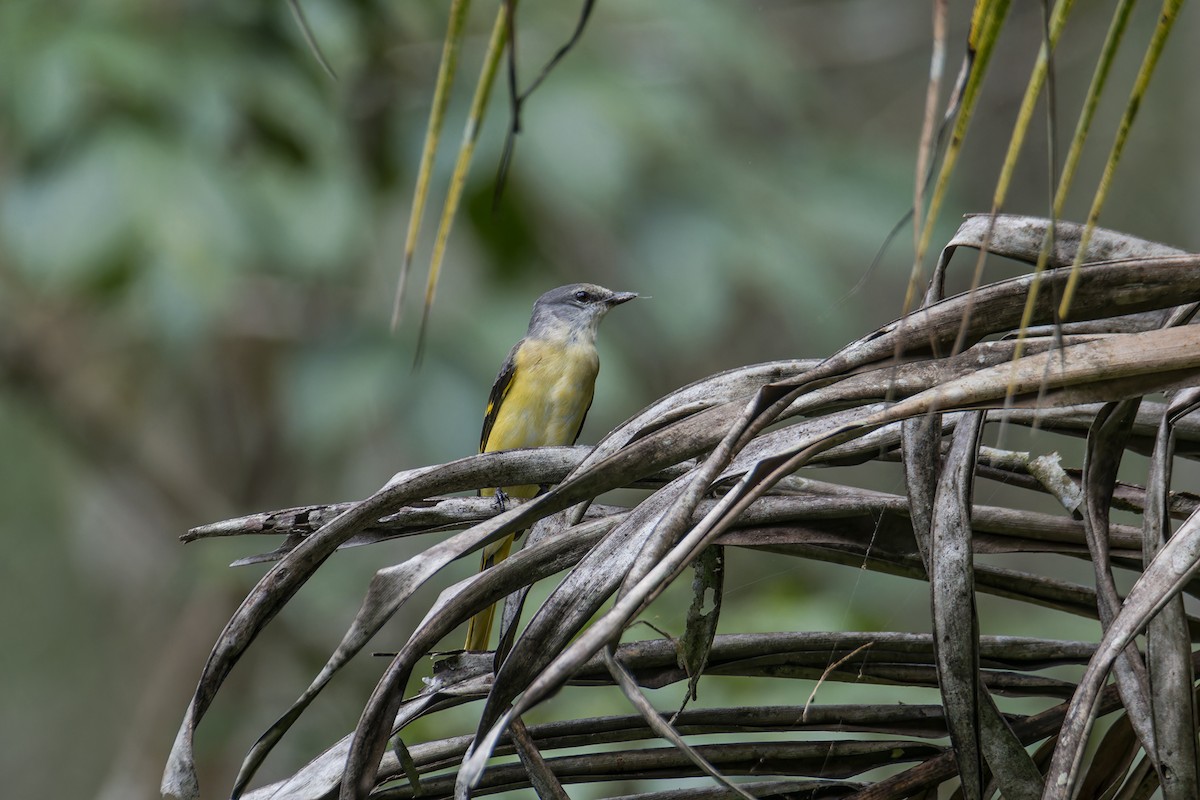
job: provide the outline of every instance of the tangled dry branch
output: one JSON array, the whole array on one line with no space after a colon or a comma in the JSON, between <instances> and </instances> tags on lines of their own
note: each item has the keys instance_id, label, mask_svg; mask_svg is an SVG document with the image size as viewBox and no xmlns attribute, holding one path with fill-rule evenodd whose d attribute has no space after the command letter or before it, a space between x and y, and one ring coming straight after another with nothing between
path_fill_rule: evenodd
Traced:
<instances>
[{"instance_id":1,"label":"tangled dry branch","mask_svg":"<svg viewBox=\"0 0 1200 800\"><path fill-rule=\"evenodd\" d=\"M1182 595L1200 596L1200 497L1170 489L1172 459L1200 454L1200 422L1191 415L1200 393L1200 328L1188 324L1200 301L1200 257L1104 230L1092 235L1068 321L1054 317L1080 230L1059 222L1049 270L990 283L967 295L939 298L953 251L970 246L1033 265L1047 234L1045 220L973 216L946 247L923 308L819 360L752 365L712 376L664 397L590 447L485 454L403 473L363 502L268 512L195 529L185 539L252 534L284 535L280 547L240 563L273 562L214 645L173 751L163 787L181 797L198 797L192 758L192 735L231 668L280 609L336 550L405 536L455 530L411 558L376 572L353 624L311 685L250 750L233 793L240 797L270 751L339 669L361 652L390 617L449 563L515 531L529 530L523 548L505 563L445 589L386 668L354 731L287 780L249 792L246 797L448 797L534 786L542 797L563 797L562 783L710 775L709 789L647 791L637 797L908 797L957 777L964 797L1059 798L1162 783L1166 797L1198 796L1194 673L1200 621L1186 614ZM930 634L817 632L737 633L717 625L728 546L860 567L929 582L933 623ZM730 675L940 688L942 705L765 706L667 711L653 709L640 690L688 680L691 695L701 681ZM1099 621L1104 635L1093 643L981 635L974 599L986 592ZM526 726L521 715L565 685L619 685L629 698L631 714ZM412 692L413 670L445 637L477 611L506 597L501 646L496 653L444 656L434 680ZM691 566L696 595L683 638L618 643L649 603ZM1086 442L1082 465L1066 469L1054 455L1012 452L983 444L985 427L1029 425ZM1096 580L1085 586L1054 574L976 564L979 554L1056 553L1091 562ZM804 467L845 468L868 461L901 462L907 494L889 494L813 477ZM410 722L482 698L476 734L419 742L406 735ZM1057 499L1061 513L982 504L973 499L976 481L1000 481ZM490 485L554 484L537 499L499 511L491 500L451 495ZM1149 455L1150 470L1141 486L1116 480L1124 452ZM1046 697L1046 709L1029 717L1001 711L996 696ZM1082 759L1094 722L1100 714L1118 714L1094 760ZM630 506L600 505L598 496L616 488L640 489L642 499ZM556 587L532 614L524 608L528 587L552 578ZM1114 508L1140 514L1141 526L1110 522ZM1125 598L1116 591L1115 569L1137 577ZM587 744L612 748L548 757L542 754ZM1060 665L1076 665L1076 681L1044 674ZM1020 324L1027 299L1037 285L1030 326ZM833 730L863 737L813 738Z\"/></svg>"}]
</instances>

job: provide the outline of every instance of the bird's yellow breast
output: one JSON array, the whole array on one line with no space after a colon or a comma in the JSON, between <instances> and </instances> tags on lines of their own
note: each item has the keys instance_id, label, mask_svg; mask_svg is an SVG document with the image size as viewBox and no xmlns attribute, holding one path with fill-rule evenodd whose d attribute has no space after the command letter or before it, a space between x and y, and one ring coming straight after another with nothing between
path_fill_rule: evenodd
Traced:
<instances>
[{"instance_id":1,"label":"bird's yellow breast","mask_svg":"<svg viewBox=\"0 0 1200 800\"><path fill-rule=\"evenodd\" d=\"M526 339L515 355L513 380L503 399L484 448L485 452L523 447L567 445L574 443L591 402L599 364L595 347L589 343L565 342Z\"/></svg>"}]
</instances>

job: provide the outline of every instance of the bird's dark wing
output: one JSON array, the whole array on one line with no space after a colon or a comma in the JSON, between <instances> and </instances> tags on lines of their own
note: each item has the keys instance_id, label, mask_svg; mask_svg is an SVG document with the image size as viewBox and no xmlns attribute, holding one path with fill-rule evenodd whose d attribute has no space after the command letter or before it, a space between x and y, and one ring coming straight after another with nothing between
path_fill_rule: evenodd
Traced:
<instances>
[{"instance_id":1,"label":"bird's dark wing","mask_svg":"<svg viewBox=\"0 0 1200 800\"><path fill-rule=\"evenodd\" d=\"M485 450L490 434L499 412L500 407L512 384L516 371L516 354L522 343L520 340L510 351L492 387L486 408L479 449L481 453Z\"/></svg>"}]
</instances>

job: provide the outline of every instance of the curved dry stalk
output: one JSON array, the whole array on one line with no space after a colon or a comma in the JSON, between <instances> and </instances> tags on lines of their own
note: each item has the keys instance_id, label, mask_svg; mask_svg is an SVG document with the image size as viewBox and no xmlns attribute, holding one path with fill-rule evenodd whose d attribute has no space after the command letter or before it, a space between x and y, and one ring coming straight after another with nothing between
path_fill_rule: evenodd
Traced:
<instances>
[{"instance_id":1,"label":"curved dry stalk","mask_svg":"<svg viewBox=\"0 0 1200 800\"><path fill-rule=\"evenodd\" d=\"M927 685L932 685L932 637L920 634L866 633L723 634L715 640L710 662L720 674L751 676L817 674L832 657L839 658L871 644L871 661L891 666L887 678L870 670L832 676L844 680L873 680L893 684L899 666L926 667ZM676 728L685 735L728 732L821 730L863 732L931 738L946 735L940 706L880 705L706 709L683 711L676 719ZM416 718L484 695L490 683L490 658L473 652L444 662L434 680L417 696L404 702L392 728L399 731ZM981 662L991 669L1032 671L1063 664L1083 664L1095 650L1089 643L987 636L981 638ZM629 741L654 736L639 715L532 725L531 733L543 749L566 748L588 743ZM249 793L256 800L277 796L301 799L323 797L339 783L351 737L347 737L286 781ZM657 688L688 679L678 665L676 643L660 639L621 644L618 654L641 687ZM461 736L413 745L408 749L420 771L433 771L458 763L472 738ZM583 685L610 684L611 678L599 657L582 667L573 682ZM404 777L404 770L393 753L387 753L379 769L379 782ZM1047 683L1042 690L1049 697L1068 696ZM513 751L503 738L497 754L506 755Z\"/></svg>"},{"instance_id":2,"label":"curved dry stalk","mask_svg":"<svg viewBox=\"0 0 1200 800\"><path fill-rule=\"evenodd\" d=\"M1154 752L1147 751L1146 755L1160 777L1165 798L1172 800L1200 796L1200 778L1197 774L1200 755L1197 750L1197 715L1190 642L1183 597L1178 595L1169 600L1147 626L1146 664L1148 673L1148 691L1157 746ZM1197 394L1195 389L1179 393L1163 415L1149 468L1146 510L1143 517L1143 559L1151 562L1172 536L1166 498L1172 472L1173 422L1197 407Z\"/></svg>"},{"instance_id":3,"label":"curved dry stalk","mask_svg":"<svg viewBox=\"0 0 1200 800\"><path fill-rule=\"evenodd\" d=\"M233 793L241 794L270 751L331 679L423 585L438 580L447 564L514 530L533 529L524 548L498 567L445 587L381 676L356 730L277 789L294 797L406 795L410 773L432 795L527 785L526 769L551 797L561 783L627 777L607 755L583 758L553 754L598 721L585 721L559 739L534 724L522 732L522 715L564 685L612 684L602 654L614 645L633 685L658 687L686 681L689 695L724 677L856 681L894 687L941 687L958 757L922 750L918 766L874 786L931 786L958 772L967 796L984 797L993 779L1007 797L1056 796L1056 776L1082 775L1080 752L1103 681L1119 654L1141 659L1128 642L1163 607L1170 609L1151 626L1150 678L1122 666L1118 681L1130 716L1149 702L1137 740L1113 737L1112 748L1145 743L1152 763L1182 764L1195 718L1181 697L1193 687L1191 641L1200 640L1200 621L1184 615L1177 596L1200 591L1187 558L1195 548L1196 497L1169 493L1169 455L1200 456L1200 422L1191 415L1200 378L1200 326L1178 325L1200 299L1200 258L1105 232L1093 238L1088 251L1127 259L1085 265L1074 308L1091 326L1017 344L1015 336L1033 279L1026 274L934 303L843 348L825 361L780 361L724 372L673 392L621 425L597 446L488 454L402 473L364 502L267 512L194 529L186 539L267 533L286 536L278 550L238 562L276 561L239 609L215 646L180 734L165 785L188 792L193 730L233 665L274 615L336 549L434 532L446 534L401 563L378 569L353 623L311 684L249 752ZM713 546L746 548L930 581L939 642L894 634L729 636L709 602L722 579L714 575L698 584L699 603L682 638L615 644L657 596ZM1101 649L1087 643L1018 643L979 636L971 603L980 592L1107 622ZM728 731L755 748L746 727L688 727L699 711L685 710L673 718L678 748L627 762L644 775L698 774L696 754L726 776L748 769L740 746L690 741L689 736ZM475 611L508 596L499 654L458 654L443 660L432 684L404 700L416 666ZM1079 470L1059 453L1014 453L980 445L994 423L1037 427L1048 435L1086 438L1088 456ZM976 562L977 554L1056 553L1093 561L1100 589L1064 581L1050 561L1036 573ZM410 722L482 698L476 736L410 742ZM973 502L974 478L998 479L1061 499L1057 513ZM1046 226L1027 218L997 217L989 249L1035 261ZM908 496L859 489L838 477L858 463L903 461ZM501 510L485 499L446 495L513 482L557 484L538 498ZM1000 713L993 695L1074 699L1053 714L1024 719ZM1155 470L1144 489L1115 481L1115 466L1124 452L1154 453ZM1052 734L1063 732L1042 790L1043 763L1024 754L1034 730ZM876 756L853 748L825 765L844 778ZM1123 601L1107 581L1116 568L1141 572L1133 592ZM547 599L522 623L526 591L538 581L551 581ZM970 219L948 249L981 244L985 222ZM1089 665L1082 682L1038 673L1051 664ZM1066 224L1053 257L1069 264L1080 242ZM1143 515L1144 526L1112 523L1107 513L1118 506ZM632 487L628 507L595 502L604 491ZM1053 323L1053 304L1036 302L1034 322ZM627 725L612 736L652 737L652 727ZM1176 795L1195 785L1186 768L1177 765ZM1040 280L1061 290L1069 271L1060 269ZM488 766L491 756L519 752L524 761ZM803 741L779 746L805 764ZM1189 519L1173 536L1165 523L1171 516ZM963 330L969 349L946 356ZM1161 391L1180 393L1166 403L1144 399ZM873 797L874 787L856 784L845 789Z\"/></svg>"}]
</instances>

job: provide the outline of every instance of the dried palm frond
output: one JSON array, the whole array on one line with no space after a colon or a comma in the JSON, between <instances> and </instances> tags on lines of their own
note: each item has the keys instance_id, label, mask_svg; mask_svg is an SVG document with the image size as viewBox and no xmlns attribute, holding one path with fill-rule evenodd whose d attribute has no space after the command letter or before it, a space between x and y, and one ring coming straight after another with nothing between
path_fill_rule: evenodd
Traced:
<instances>
[{"instance_id":1,"label":"dried palm frond","mask_svg":"<svg viewBox=\"0 0 1200 800\"><path fill-rule=\"evenodd\" d=\"M654 403L590 448L552 448L480 455L398 474L383 490L358 503L269 512L198 528L186 538L282 533L281 547L242 562L275 561L238 609L213 649L177 741L164 786L183 796L195 792L192 735L232 666L291 597L337 549L432 531L458 531L373 576L356 619L311 685L251 749L233 793L241 796L269 752L338 670L356 656L421 585L438 582L445 566L512 532L530 528L523 548L499 566L447 587L392 658L353 731L286 781L256 790L247 797L448 797L534 786L541 797L563 797L562 783L710 776L711 788L651 791L637 797L911 797L957 778L962 797L1069 798L1083 784L1096 797L1111 787L1142 788L1162 779L1168 798L1196 795L1195 660L1200 621L1186 614L1182 594L1200 595L1200 527L1196 495L1170 492L1171 458L1200 454L1200 421L1192 416L1200 383L1200 328L1187 324L1200 301L1200 257L1098 228L1089 235L1086 254L1076 257L1083 228L1059 222L1047 269L984 285L970 294L938 299L950 257L957 247L981 248L1034 266L1045 239L1047 220L1000 216L968 219L944 252L923 307L823 359L753 365L705 378ZM853 566L929 582L933 627L929 634L728 630L718 617L730 546ZM656 710L640 690L687 681L689 697L715 676L878 683L896 690L939 687L943 705L759 705L735 708ZM1091 642L998 636L981 629L974 602L981 591L1099 621L1104 635ZM521 716L565 686L618 685L629 699L629 714L526 725ZM413 671L443 639L479 610L507 597L498 651L443 655L433 681L414 688ZM692 566L695 598L682 637L620 642L648 605ZM1085 440L1083 463L1064 469L1057 455L1008 452L982 443L984 429L1002 423ZM1090 561L1096 580L1085 586L1055 573L1056 560L1035 572L975 562L978 554L1056 553ZM475 735L416 741L409 723L482 698ZM873 460L904 471L905 495L861 489L837 477ZM500 511L491 500L448 496L483 486L552 483L538 498ZM981 480L1006 482L1027 490L1008 506L982 505L972 495ZM1144 487L1118 481L1116 467L1127 450L1151 456ZM1082 760L1093 723L1099 714L1119 715L1090 764ZM1047 698L1045 709L1029 716L1004 712L996 696ZM596 502L601 494L617 488L641 489L641 500L623 506ZM1054 316L1067 279L1078 280L1067 321ZM554 585L538 608L525 608L528 588L544 580ZM1052 495L1064 509L1058 514L1027 508L1034 494ZM1115 568L1138 576L1124 599L1112 579ZM1018 351L1026 301L1035 280L1041 287ZM1111 522L1113 508L1141 514L1141 526ZM1044 673L1057 665L1076 665L1077 681ZM548 755L587 744L588 752Z\"/></svg>"}]
</instances>

